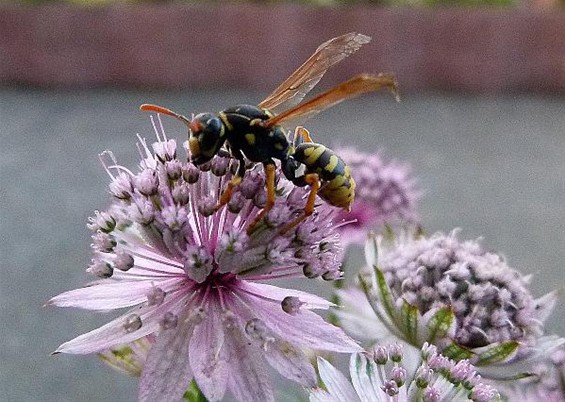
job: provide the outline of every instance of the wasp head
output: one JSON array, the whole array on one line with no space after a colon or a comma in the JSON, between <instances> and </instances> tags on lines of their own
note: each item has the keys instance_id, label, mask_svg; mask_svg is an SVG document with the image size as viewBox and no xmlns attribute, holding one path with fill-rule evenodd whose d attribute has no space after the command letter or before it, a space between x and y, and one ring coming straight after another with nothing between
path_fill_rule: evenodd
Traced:
<instances>
[{"instance_id":1,"label":"wasp head","mask_svg":"<svg viewBox=\"0 0 565 402\"><path fill-rule=\"evenodd\" d=\"M210 113L203 113L195 116L188 125L190 130L189 145L191 156L191 160L195 165L199 165L212 159L219 151L225 140L224 134L225 130L224 125L219 117Z\"/></svg>"}]
</instances>

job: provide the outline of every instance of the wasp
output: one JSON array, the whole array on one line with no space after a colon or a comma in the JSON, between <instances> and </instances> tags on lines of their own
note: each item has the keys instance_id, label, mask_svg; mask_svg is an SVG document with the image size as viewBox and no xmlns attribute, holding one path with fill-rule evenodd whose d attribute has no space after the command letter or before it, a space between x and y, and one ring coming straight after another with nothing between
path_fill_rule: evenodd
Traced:
<instances>
[{"instance_id":1,"label":"wasp","mask_svg":"<svg viewBox=\"0 0 565 402\"><path fill-rule=\"evenodd\" d=\"M357 33L349 33L329 40L320 45L310 57L267 97L256 106L244 104L231 107L217 113L199 113L191 119L161 106L146 104L140 106L141 110L155 112L174 117L187 125L189 132L189 147L192 163L200 165L211 160L214 156L225 152L224 145L231 156L238 161L237 171L221 194L216 210L228 203L234 190L244 176L246 169L246 160L263 164L265 170L267 197L266 204L246 229L250 234L256 225L274 206L276 194L275 184L276 160L280 161L282 173L296 186L310 186L310 191L302 214L286 225L280 233L286 233L315 211L316 194L331 205L350 211L355 193L355 183L348 165L333 151L321 144L314 143L306 129L300 125L295 128L293 142L289 141L284 125L300 119L304 120L343 101L370 92L388 88L398 99L396 80L391 74L364 74L358 75L306 101L301 102L307 94L321 79L327 70L358 50L363 45L370 41L370 37Z\"/></svg>"}]
</instances>

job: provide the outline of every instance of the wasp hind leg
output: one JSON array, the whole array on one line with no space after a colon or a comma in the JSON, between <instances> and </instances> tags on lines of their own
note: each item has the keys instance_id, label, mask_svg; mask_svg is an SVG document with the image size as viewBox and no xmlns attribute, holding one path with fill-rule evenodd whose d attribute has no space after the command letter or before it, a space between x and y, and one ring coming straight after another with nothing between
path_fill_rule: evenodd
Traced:
<instances>
[{"instance_id":1,"label":"wasp hind leg","mask_svg":"<svg viewBox=\"0 0 565 402\"><path fill-rule=\"evenodd\" d=\"M314 173L309 173L301 177L297 178L296 181L301 183L303 182L311 187L310 192L308 196L306 204L302 213L296 218L281 229L280 234L283 235L295 227L311 215L314 211L316 196L321 186L321 183L318 174Z\"/></svg>"},{"instance_id":2,"label":"wasp hind leg","mask_svg":"<svg viewBox=\"0 0 565 402\"><path fill-rule=\"evenodd\" d=\"M264 163L264 167L266 176L267 198L266 204L262 210L258 213L254 219L247 228L247 233L250 234L252 233L255 227L268 213L273 207L275 203L275 179L276 167L275 163L271 161L272 162Z\"/></svg>"}]
</instances>

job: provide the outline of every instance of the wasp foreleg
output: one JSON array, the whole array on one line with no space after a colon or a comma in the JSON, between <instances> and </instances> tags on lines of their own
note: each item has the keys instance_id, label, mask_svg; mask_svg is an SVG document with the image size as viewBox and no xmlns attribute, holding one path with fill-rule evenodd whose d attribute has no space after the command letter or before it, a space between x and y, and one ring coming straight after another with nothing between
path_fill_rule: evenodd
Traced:
<instances>
[{"instance_id":1,"label":"wasp foreleg","mask_svg":"<svg viewBox=\"0 0 565 402\"><path fill-rule=\"evenodd\" d=\"M235 175L228 183L226 187L220 196L218 204L215 206L214 211L218 211L218 210L229 202L233 193L233 190L240 184L245 173L245 161L243 155L239 152L234 152L232 149L232 154L238 161L238 167L237 171Z\"/></svg>"}]
</instances>

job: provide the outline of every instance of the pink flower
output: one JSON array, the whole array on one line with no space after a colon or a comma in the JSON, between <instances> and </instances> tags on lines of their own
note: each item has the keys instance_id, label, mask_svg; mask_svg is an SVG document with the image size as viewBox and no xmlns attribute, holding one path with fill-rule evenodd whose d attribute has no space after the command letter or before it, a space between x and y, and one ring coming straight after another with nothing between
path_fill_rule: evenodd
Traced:
<instances>
[{"instance_id":1,"label":"pink flower","mask_svg":"<svg viewBox=\"0 0 565 402\"><path fill-rule=\"evenodd\" d=\"M149 336L149 347L140 378L139 397L142 401L166 401L180 399L193 379L209 401L221 400L227 390L239 401L268 401L274 398L266 365L274 367L280 374L305 386L315 386L317 379L304 348L340 352L359 351L359 346L338 328L326 322L311 309L329 309L332 303L304 292L276 287L259 281L303 276L333 279L340 277L339 237L333 225L337 210L324 204L317 207L317 213L283 236L279 230L303 209L308 189L298 189L281 177L277 181L278 194L275 207L248 235L246 230L265 202L264 177L261 169L249 170L227 207L214 211L219 195L232 176L231 158L217 157L207 164L197 167L176 156L176 141L166 139L156 128L158 140L150 151L144 140L139 143L142 159L139 173L134 173L117 164L111 152L103 153L111 160L105 166L112 179L109 190L114 199L107 211L96 213L89 226L93 231L93 261L87 271L98 278L86 287L62 293L48 301L50 305L104 311L127 308L127 312L103 326L62 344L55 352L77 354L99 353Z\"/></svg>"},{"instance_id":2,"label":"pink flower","mask_svg":"<svg viewBox=\"0 0 565 402\"><path fill-rule=\"evenodd\" d=\"M388 162L378 153L366 153L354 148L336 148L336 152L347 162L356 181L356 196L350 213L340 212L340 219L350 223L340 228L345 244L364 244L368 231L382 231L385 225L396 226L408 225L413 226L417 225L419 221L417 210L417 205L422 193L418 188L416 179L412 175L411 168L406 164L400 163L394 160Z\"/></svg>"}]
</instances>

